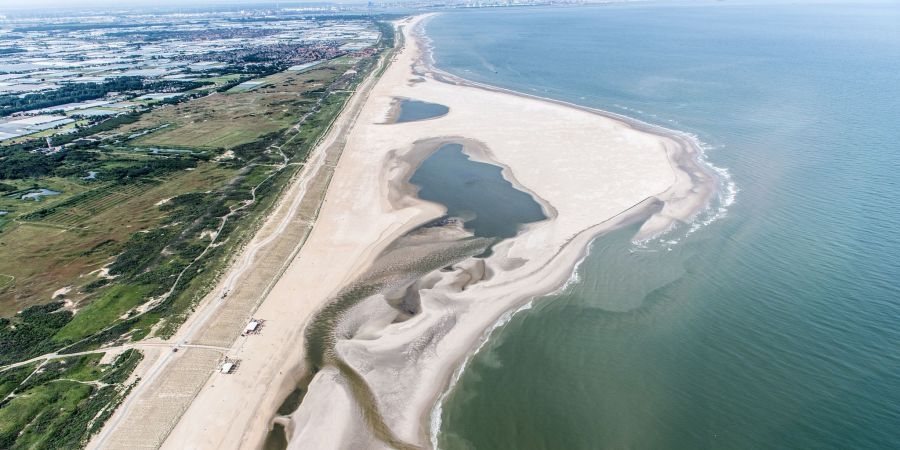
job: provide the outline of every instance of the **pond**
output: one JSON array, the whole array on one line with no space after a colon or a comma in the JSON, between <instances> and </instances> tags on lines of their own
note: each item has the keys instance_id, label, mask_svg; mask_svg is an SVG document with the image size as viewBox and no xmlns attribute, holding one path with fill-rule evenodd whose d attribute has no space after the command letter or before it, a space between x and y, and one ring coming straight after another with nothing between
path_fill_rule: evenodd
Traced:
<instances>
[{"instance_id":1,"label":"pond","mask_svg":"<svg viewBox=\"0 0 900 450\"><path fill-rule=\"evenodd\" d=\"M465 229L472 231L477 237L499 238L503 239L515 236L521 225L546 219L541 206L530 194L517 189L503 177L501 168L495 165L471 160L463 151L461 144L448 143L442 146L424 161L410 179L411 183L419 187L418 198L442 204L447 208L447 216L463 219Z\"/></svg>"},{"instance_id":2,"label":"pond","mask_svg":"<svg viewBox=\"0 0 900 450\"><path fill-rule=\"evenodd\" d=\"M415 100L404 99L400 99L398 107L399 111L396 118L392 123L399 123L416 121L436 118L445 115L449 112L449 108L443 105Z\"/></svg>"},{"instance_id":3,"label":"pond","mask_svg":"<svg viewBox=\"0 0 900 450\"><path fill-rule=\"evenodd\" d=\"M54 191L49 189L43 188L34 189L25 194L20 197L23 200L41 201L44 198L42 197L59 195L62 192Z\"/></svg>"}]
</instances>

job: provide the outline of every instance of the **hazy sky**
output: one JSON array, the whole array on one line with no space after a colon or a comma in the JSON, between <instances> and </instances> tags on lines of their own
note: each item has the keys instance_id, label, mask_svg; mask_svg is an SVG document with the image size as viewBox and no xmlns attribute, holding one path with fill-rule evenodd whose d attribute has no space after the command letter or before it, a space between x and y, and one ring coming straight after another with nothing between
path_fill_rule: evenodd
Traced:
<instances>
[{"instance_id":1,"label":"hazy sky","mask_svg":"<svg viewBox=\"0 0 900 450\"><path fill-rule=\"evenodd\" d=\"M182 6L188 8L197 6L255 4L266 3L287 5L299 3L326 3L321 0L288 0L284 1L270 0L249 1L233 0L0 0L0 13L4 10L15 10L49 8L58 8L107 7L159 6L172 7ZM362 0L332 0L327 3L366 3Z\"/></svg>"}]
</instances>

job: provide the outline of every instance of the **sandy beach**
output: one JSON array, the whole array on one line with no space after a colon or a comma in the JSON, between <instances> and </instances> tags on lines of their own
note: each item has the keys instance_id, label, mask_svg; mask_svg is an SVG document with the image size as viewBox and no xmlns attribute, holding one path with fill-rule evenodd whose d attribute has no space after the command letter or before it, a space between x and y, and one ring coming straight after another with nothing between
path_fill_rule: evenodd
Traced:
<instances>
[{"instance_id":1,"label":"sandy beach","mask_svg":"<svg viewBox=\"0 0 900 450\"><path fill-rule=\"evenodd\" d=\"M343 319L350 329L343 329L335 347L339 357L366 381L381 419L395 440L413 447L431 447L432 409L455 370L484 337L485 331L505 313L564 285L592 239L604 231L648 217L636 239L647 239L690 217L707 203L715 185L712 176L695 163L698 150L687 137L661 134L659 130L567 104L528 97L473 84L433 70L418 35L421 17L403 25L407 44L377 86L355 128L340 167L350 179L360 180L371 167L382 167L376 183L366 188L364 182L355 185L354 217L370 226L386 216L395 218L380 234L380 243L367 243L367 258L421 222L439 217L442 211L403 193L402 185L416 167L409 157L423 140L479 144L463 146L472 159L503 166L505 177L521 190L531 193L551 218L526 227L521 234L498 245L492 257L482 260L469 259L453 266L455 270L434 272L418 281L421 313L398 324L391 321L396 312L387 306L383 296L373 296L357 304ZM333 368L318 373L299 409L287 420L290 448L315 448L379 447L379 443L366 429L350 383ZM436 119L384 125L398 97L448 106L449 113Z\"/></svg>"},{"instance_id":2,"label":"sandy beach","mask_svg":"<svg viewBox=\"0 0 900 450\"><path fill-rule=\"evenodd\" d=\"M432 410L460 366L502 316L564 285L598 233L646 219L635 240L648 239L691 217L706 205L715 189L715 177L698 163L699 149L691 139L595 111L469 83L433 69L420 30L428 15L400 21L404 45L355 114L339 119L352 121L321 210L308 238L253 314L267 322L260 334L236 340L227 354L242 361L235 374L212 373L165 438L163 448L260 448L275 421L285 427L289 448L345 448L432 447ZM418 163L441 143L459 143L470 159L503 167L503 176L519 190L532 194L548 218L523 227L517 236L498 243L486 258L464 257L445 269L427 272L411 284L418 304L414 314L402 314L387 301L390 293L380 292L360 300L338 319L331 360L317 370L298 409L277 417L276 410L311 367L306 366L304 330L317 312L352 285L375 275L407 251L421 255L435 250L410 238L409 232L444 215L444 207L417 199L408 181ZM394 123L397 99L411 99L447 106L449 113L429 120ZM467 233L449 228L420 241L451 242ZM360 400L360 385L367 396Z\"/></svg>"}]
</instances>

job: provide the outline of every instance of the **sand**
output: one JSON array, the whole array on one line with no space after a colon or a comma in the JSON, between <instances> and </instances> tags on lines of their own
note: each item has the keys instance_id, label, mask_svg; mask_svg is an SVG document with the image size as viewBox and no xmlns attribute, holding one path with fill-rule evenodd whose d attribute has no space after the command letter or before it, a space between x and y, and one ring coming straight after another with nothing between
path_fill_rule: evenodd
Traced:
<instances>
[{"instance_id":1,"label":"sand","mask_svg":"<svg viewBox=\"0 0 900 450\"><path fill-rule=\"evenodd\" d=\"M696 163L700 151L689 138L600 112L469 83L432 69L418 32L427 15L400 21L405 45L371 91L354 120L316 222L304 245L253 315L267 321L262 333L235 342L228 355L243 361L234 375L212 374L164 441L163 448L258 448L275 419L275 411L304 373L304 327L314 314L351 283L361 278L393 243L413 229L444 215L442 206L415 199L407 182L424 148L442 142L462 143L472 159L500 165L506 178L541 203L549 219L526 226L520 234L495 246L493 254L484 260L466 259L447 271L435 271L423 277L419 313L395 323L397 311L387 306L382 295L369 298L347 312L336 348L339 357L357 372L373 395L373 405L394 437L412 447L432 447L432 410L454 374L496 321L534 298L556 290L569 279L592 239L605 231L649 217L635 239L646 239L690 218L708 202L716 184L713 176ZM290 416L276 419L286 427L290 448L377 448L386 446L374 437L345 378L330 366L316 374L300 407ZM446 116L418 122L389 123L397 97L448 105Z\"/></svg>"},{"instance_id":2,"label":"sand","mask_svg":"<svg viewBox=\"0 0 900 450\"><path fill-rule=\"evenodd\" d=\"M378 307L385 302L376 295L347 313L346 321L366 332L337 343L338 354L363 377L376 398L376 407L396 438L412 446L431 447L432 410L455 370L501 316L538 296L551 292L566 282L591 240L604 231L650 216L635 239L648 239L693 216L708 201L715 185L712 175L695 164L699 150L689 138L572 105L529 97L467 82L437 71L428 65L414 33L422 17L404 25L407 45L377 86L351 136L338 176L354 180L372 167L382 167L381 179L371 186L360 179L353 215L361 223L376 225L379 219L432 207L408 196L397 202L398 192L389 188L408 178L415 165L403 158L426 142L459 142L473 159L502 166L506 178L541 202L551 219L529 226L520 235L499 245L486 261L469 260L456 265L453 271L433 272L421 293L421 313L409 320L384 326L396 311ZM344 406L338 399L348 395L347 382L332 374L315 378L300 409L292 416L290 448L303 448L318 435L343 436L324 448L346 448L346 443L370 434L346 424L359 418L359 405ZM441 104L451 108L446 116L425 121L383 125L395 113L391 102L400 97ZM410 228L403 222L394 222L380 234L386 243ZM492 274L488 279L476 279L482 273Z\"/></svg>"},{"instance_id":3,"label":"sand","mask_svg":"<svg viewBox=\"0 0 900 450\"><path fill-rule=\"evenodd\" d=\"M344 176L354 185L350 203L333 214L341 219L340 231L321 228L329 241L345 243L347 255L371 256L373 252L355 253L343 236L371 236L384 218L397 218L378 232L383 246L411 228L405 213L433 220L439 213L423 216L432 206L404 194L400 186L416 166L407 157L426 143L459 142L473 159L503 166L504 176L520 189L533 193L551 219L528 226L520 235L497 246L493 255L483 261L471 260L455 265L454 270L431 273L421 292L421 313L406 321L391 324L392 309L380 307L385 301L375 295L347 313L345 320L364 332L337 342L339 356L361 375L375 396L375 406L396 438L415 447L432 446L433 408L456 370L499 318L536 297L554 291L566 282L592 239L602 232L648 217L635 239L648 239L693 216L709 200L715 185L712 175L695 163L700 151L689 138L572 105L520 95L472 83L433 70L415 35L421 16L404 26L407 46L380 81L352 133L335 179ZM344 402L350 391L345 381L331 373L315 377L289 428L291 448L307 448L308 442L317 442L316 448L347 448L348 443L365 441L369 447L379 445L366 430L350 424L360 420L359 404ZM400 97L441 104L451 108L446 116L426 121L384 125L393 114L392 101ZM382 167L380 177L373 180L372 167ZM346 227L355 218L353 231ZM333 191L335 203L341 193ZM332 440L318 440L323 434Z\"/></svg>"}]
</instances>

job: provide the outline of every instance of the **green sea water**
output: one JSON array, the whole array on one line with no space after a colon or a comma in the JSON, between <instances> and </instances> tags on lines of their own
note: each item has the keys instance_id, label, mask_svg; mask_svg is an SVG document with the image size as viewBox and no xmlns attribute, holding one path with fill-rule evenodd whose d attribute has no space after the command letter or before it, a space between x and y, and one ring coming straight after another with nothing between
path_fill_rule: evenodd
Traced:
<instances>
[{"instance_id":1,"label":"green sea water","mask_svg":"<svg viewBox=\"0 0 900 450\"><path fill-rule=\"evenodd\" d=\"M635 229L623 229L596 240L572 283L559 294L540 299L497 329L469 363L442 403L438 440L442 449L765 448L900 448L900 122L900 6L896 2L706 3L653 3L571 8L502 9L444 13L427 24L438 66L468 79L608 110L697 135L724 181L721 197L697 221L643 246L630 242Z\"/></svg>"}]
</instances>

